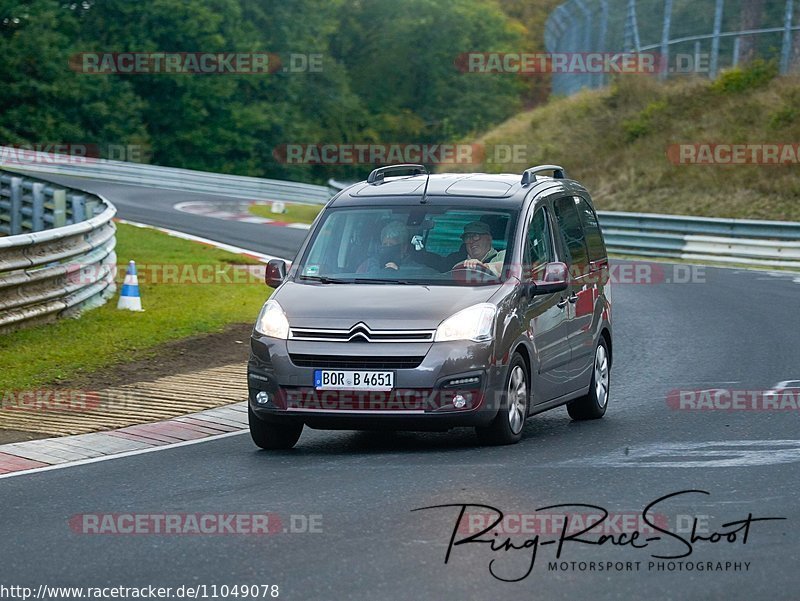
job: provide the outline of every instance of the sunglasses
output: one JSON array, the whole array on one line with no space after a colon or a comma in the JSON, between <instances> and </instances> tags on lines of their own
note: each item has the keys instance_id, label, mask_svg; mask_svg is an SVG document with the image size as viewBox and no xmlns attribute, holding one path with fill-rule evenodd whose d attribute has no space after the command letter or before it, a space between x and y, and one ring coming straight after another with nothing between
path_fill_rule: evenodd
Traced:
<instances>
[{"instance_id":1,"label":"sunglasses","mask_svg":"<svg viewBox=\"0 0 800 601\"><path fill-rule=\"evenodd\" d=\"M462 240L467 241L475 241L479 240L482 236L487 236L490 234L476 233L468 233L462 235Z\"/></svg>"}]
</instances>

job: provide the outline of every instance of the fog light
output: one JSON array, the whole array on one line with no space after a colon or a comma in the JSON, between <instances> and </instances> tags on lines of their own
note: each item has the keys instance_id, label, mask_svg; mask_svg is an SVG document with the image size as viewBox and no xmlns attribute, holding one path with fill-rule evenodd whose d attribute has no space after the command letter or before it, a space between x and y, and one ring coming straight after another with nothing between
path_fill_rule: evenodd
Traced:
<instances>
[{"instance_id":1,"label":"fog light","mask_svg":"<svg viewBox=\"0 0 800 601\"><path fill-rule=\"evenodd\" d=\"M460 394L456 394L453 399L453 404L456 409L461 409L465 407L467 402L465 398Z\"/></svg>"},{"instance_id":2,"label":"fog light","mask_svg":"<svg viewBox=\"0 0 800 601\"><path fill-rule=\"evenodd\" d=\"M260 405L264 405L268 404L270 400L269 393L265 392L266 391L262 391L257 393L256 398L256 402Z\"/></svg>"}]
</instances>

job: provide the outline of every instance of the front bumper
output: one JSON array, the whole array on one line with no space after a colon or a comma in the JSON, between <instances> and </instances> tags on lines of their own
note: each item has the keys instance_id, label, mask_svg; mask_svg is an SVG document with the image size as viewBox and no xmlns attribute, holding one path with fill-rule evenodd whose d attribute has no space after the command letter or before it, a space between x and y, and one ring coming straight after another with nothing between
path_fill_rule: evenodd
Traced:
<instances>
[{"instance_id":1,"label":"front bumper","mask_svg":"<svg viewBox=\"0 0 800 601\"><path fill-rule=\"evenodd\" d=\"M254 334L251 340L251 356L248 365L249 405L258 418L274 421L287 419L301 421L312 428L341 429L446 430L453 427L487 425L496 416L506 368L493 354L493 342L460 342L396 344L368 343L314 343L279 340ZM395 388L390 392L366 391L318 391L314 389L314 371L325 366L296 365L291 359L302 355L306 360L310 352L320 357L397 357L399 353L423 358L414 368L388 368L395 372ZM358 370L372 371L375 367L363 367Z\"/></svg>"}]
</instances>

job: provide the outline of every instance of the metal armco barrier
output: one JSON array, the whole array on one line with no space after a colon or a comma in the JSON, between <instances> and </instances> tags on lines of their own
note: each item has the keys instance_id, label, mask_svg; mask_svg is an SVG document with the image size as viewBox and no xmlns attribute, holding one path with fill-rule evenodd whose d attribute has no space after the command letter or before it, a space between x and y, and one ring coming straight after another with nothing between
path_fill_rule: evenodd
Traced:
<instances>
[{"instance_id":1,"label":"metal armco barrier","mask_svg":"<svg viewBox=\"0 0 800 601\"><path fill-rule=\"evenodd\" d=\"M652 214L600 211L598 215L609 252L629 256L671 258L708 263L721 263L800 269L800 223L793 222L711 218Z\"/></svg>"},{"instance_id":2,"label":"metal armco barrier","mask_svg":"<svg viewBox=\"0 0 800 601\"><path fill-rule=\"evenodd\" d=\"M278 200L298 203L321 204L331 198L328 187L294 182L223 174L127 162L27 151L6 147L0 147L0 166L29 172L46 173L85 177L96 181L100 181L220 195L251 200Z\"/></svg>"},{"instance_id":3,"label":"metal armco barrier","mask_svg":"<svg viewBox=\"0 0 800 601\"><path fill-rule=\"evenodd\" d=\"M114 294L116 261L115 244L114 206L102 197L0 170L0 231L5 236L0 236L0 332L64 316L74 316L84 309L101 305Z\"/></svg>"}]
</instances>

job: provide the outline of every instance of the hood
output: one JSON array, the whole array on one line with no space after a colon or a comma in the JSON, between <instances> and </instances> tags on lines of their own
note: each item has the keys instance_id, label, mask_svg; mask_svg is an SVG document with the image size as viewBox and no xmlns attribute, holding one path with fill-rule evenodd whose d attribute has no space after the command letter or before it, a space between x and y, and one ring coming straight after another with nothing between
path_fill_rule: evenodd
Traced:
<instances>
[{"instance_id":1,"label":"hood","mask_svg":"<svg viewBox=\"0 0 800 601\"><path fill-rule=\"evenodd\" d=\"M457 311L478 303L487 302L501 286L497 285L476 287L367 284L304 284L288 281L272 296L282 307L292 327L347 329L359 322L364 322L370 329L434 329L445 319Z\"/></svg>"}]
</instances>

